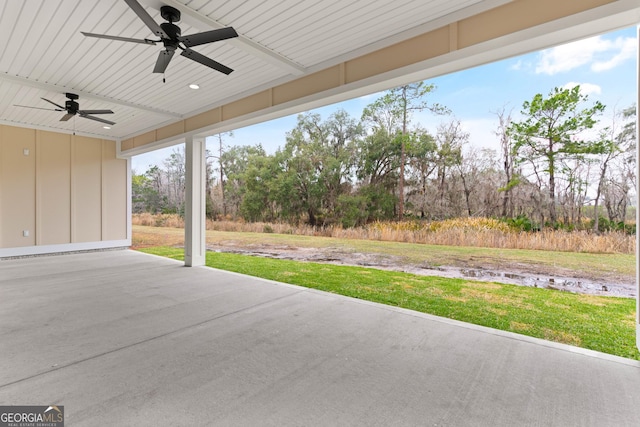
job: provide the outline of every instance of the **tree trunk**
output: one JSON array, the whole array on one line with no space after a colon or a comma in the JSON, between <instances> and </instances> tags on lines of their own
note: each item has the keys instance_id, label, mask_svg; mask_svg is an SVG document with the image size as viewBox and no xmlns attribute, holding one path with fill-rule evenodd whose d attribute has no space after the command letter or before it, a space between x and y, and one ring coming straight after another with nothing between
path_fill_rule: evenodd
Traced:
<instances>
[{"instance_id":1,"label":"tree trunk","mask_svg":"<svg viewBox=\"0 0 640 427\"><path fill-rule=\"evenodd\" d=\"M548 183L549 187L548 191L549 199L549 219L552 226L554 226L557 220L556 208L555 187L555 168L553 155L549 155L549 179ZM550 144L551 147L551 141Z\"/></svg>"},{"instance_id":2,"label":"tree trunk","mask_svg":"<svg viewBox=\"0 0 640 427\"><path fill-rule=\"evenodd\" d=\"M313 208L308 208L307 212L308 212L309 221L309 225L310 225L313 227L315 227L317 223L317 221L312 209Z\"/></svg>"},{"instance_id":3,"label":"tree trunk","mask_svg":"<svg viewBox=\"0 0 640 427\"><path fill-rule=\"evenodd\" d=\"M404 189L405 167L405 142L407 123L407 88L405 85L403 88L403 114L401 148L400 166L399 187L398 216L399 220L403 220L404 210Z\"/></svg>"},{"instance_id":4,"label":"tree trunk","mask_svg":"<svg viewBox=\"0 0 640 427\"><path fill-rule=\"evenodd\" d=\"M596 196L594 202L594 231L599 233L599 202L602 192L607 169L608 163L611 157L609 154L604 161L602 166L597 189Z\"/></svg>"},{"instance_id":5,"label":"tree trunk","mask_svg":"<svg viewBox=\"0 0 640 427\"><path fill-rule=\"evenodd\" d=\"M470 203L470 194L471 192L467 185L467 182L462 172L460 172L460 176L463 184L463 190L465 195L465 199L467 210L468 216L471 217L472 213Z\"/></svg>"},{"instance_id":6,"label":"tree trunk","mask_svg":"<svg viewBox=\"0 0 640 427\"><path fill-rule=\"evenodd\" d=\"M219 153L218 158L219 162L220 176L221 200L223 212L223 216L226 217L227 212L226 205L224 187L224 181L223 158L223 144L222 135L218 133L219 143Z\"/></svg>"}]
</instances>

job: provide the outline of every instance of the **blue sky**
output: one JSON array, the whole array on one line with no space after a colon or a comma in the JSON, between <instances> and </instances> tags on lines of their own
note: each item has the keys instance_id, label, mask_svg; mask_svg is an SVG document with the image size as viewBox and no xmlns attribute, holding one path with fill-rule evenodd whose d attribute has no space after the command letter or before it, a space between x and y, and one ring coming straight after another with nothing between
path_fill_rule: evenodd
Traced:
<instances>
[{"instance_id":1,"label":"blue sky","mask_svg":"<svg viewBox=\"0 0 640 427\"><path fill-rule=\"evenodd\" d=\"M464 130L470 134L470 145L479 148L497 148L497 140L493 133L497 125L495 112L503 108L513 111L512 115L517 121L523 101L529 100L537 93L547 94L555 87L568 87L580 84L584 93L589 95L590 101L598 100L607 106L607 110L601 120L603 126L610 125L614 109L620 110L635 103L637 90L637 31L634 27L481 66L429 80L437 88L427 100L447 106L453 113L448 116L435 116L426 112L413 119L434 134L439 123L453 119L460 120ZM234 136L225 138L226 145L254 145L261 143L267 152L272 153L284 145L287 132L296 127L296 114L260 124L238 129L233 132ZM366 96L313 110L326 118L340 107L358 119L364 107L376 99L379 93ZM173 147L133 157L132 168L138 173L144 173L150 165L159 164L175 149ZM217 139L209 138L207 144L209 149L217 148Z\"/></svg>"}]
</instances>

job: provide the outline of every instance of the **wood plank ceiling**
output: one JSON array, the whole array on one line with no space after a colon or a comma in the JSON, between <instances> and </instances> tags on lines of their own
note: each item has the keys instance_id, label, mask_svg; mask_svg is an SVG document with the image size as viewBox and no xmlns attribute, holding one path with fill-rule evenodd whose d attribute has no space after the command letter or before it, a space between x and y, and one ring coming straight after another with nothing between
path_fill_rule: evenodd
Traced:
<instances>
[{"instance_id":1,"label":"wood plank ceiling","mask_svg":"<svg viewBox=\"0 0 640 427\"><path fill-rule=\"evenodd\" d=\"M438 28L456 28L457 22L510 9L513 14L530 12L538 17L541 24L552 15L554 1L545 1L543 10L530 0L137 0L156 23L165 22L160 15L160 7L167 4L180 10L183 18L178 23L184 36L232 25L240 37L194 47L194 50L234 69L230 75L225 75L178 55L174 56L164 75L151 73L162 45L150 45L87 37L80 32L86 32L140 39L156 37L124 0L0 0L0 123L121 140L127 140L202 113L295 80L304 81L303 77L403 42ZM558 3L559 10L585 10L579 17L515 35L503 33L510 41L491 40L480 49L470 48L461 54L459 69L489 61L612 29L624 22L628 25L639 22L640 10L637 0L564 0ZM77 117L62 122L63 111L49 111L53 106L42 98L64 106L66 92L79 95L80 110L111 109L116 114L99 116L117 123L106 130L102 123ZM503 19L498 25L517 33L519 26ZM492 27L485 27L474 30L492 34ZM198 84L201 89L191 90L189 84ZM573 31L577 25L583 26L579 32ZM519 16L521 22L527 21L527 16ZM534 44L527 37L538 38Z\"/></svg>"},{"instance_id":2,"label":"wood plank ceiling","mask_svg":"<svg viewBox=\"0 0 640 427\"><path fill-rule=\"evenodd\" d=\"M123 0L1 0L0 5L0 105L0 123L78 133L113 139L124 139L156 127L164 125L270 86L291 80L412 36L416 31L435 20L452 20L503 4L508 0L235 0L139 0L155 22L163 22L159 9L164 4L173 6L182 11L181 30L184 35L232 25L241 36L236 39L199 46L193 49L234 69L228 76L176 55L163 75L151 73L161 47L84 37L80 31L143 39L155 37ZM44 110L53 107L43 97L64 106L66 92L79 94L80 109L112 109L116 114L101 116L117 124L106 130L101 123L76 117L68 121L59 121L64 113ZM191 82L200 85L200 90L188 89ZM23 108L15 105L34 106L42 109Z\"/></svg>"}]
</instances>

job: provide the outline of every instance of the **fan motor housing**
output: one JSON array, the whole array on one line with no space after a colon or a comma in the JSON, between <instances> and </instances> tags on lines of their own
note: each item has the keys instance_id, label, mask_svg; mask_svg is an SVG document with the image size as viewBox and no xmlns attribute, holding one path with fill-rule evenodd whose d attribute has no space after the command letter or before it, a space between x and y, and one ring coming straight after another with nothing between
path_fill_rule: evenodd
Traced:
<instances>
[{"instance_id":1,"label":"fan motor housing","mask_svg":"<svg viewBox=\"0 0 640 427\"><path fill-rule=\"evenodd\" d=\"M65 103L65 107L68 113L74 114L78 111L79 107L79 104L73 100L67 100Z\"/></svg>"},{"instance_id":2,"label":"fan motor housing","mask_svg":"<svg viewBox=\"0 0 640 427\"><path fill-rule=\"evenodd\" d=\"M161 23L160 26L162 29L167 35L172 40L177 40L177 38L181 36L181 29L176 25L171 23L165 22L166 23Z\"/></svg>"}]
</instances>

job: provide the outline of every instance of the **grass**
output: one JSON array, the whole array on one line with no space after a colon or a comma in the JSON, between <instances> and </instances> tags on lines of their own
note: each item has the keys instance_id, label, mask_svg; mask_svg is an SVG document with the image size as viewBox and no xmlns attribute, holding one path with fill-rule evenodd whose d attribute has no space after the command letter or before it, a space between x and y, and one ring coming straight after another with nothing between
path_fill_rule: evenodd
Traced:
<instances>
[{"instance_id":1,"label":"grass","mask_svg":"<svg viewBox=\"0 0 640 427\"><path fill-rule=\"evenodd\" d=\"M368 253L386 257L391 256L397 257L401 262L427 267L449 266L458 267L498 269L507 265L518 265L525 269L538 269L550 275L580 277L585 277L585 266L588 266L589 279L615 280L619 277L632 281L635 276L635 256L628 254L601 254L545 251L535 250L486 248L451 246L327 237L321 237L287 234L217 231L208 230L206 238L209 245L223 245L232 243L239 246L266 245L306 248L335 248L348 253ZM133 225L133 247L140 248L154 246L182 246L184 242L184 230L177 228L170 228Z\"/></svg>"},{"instance_id":2,"label":"grass","mask_svg":"<svg viewBox=\"0 0 640 427\"><path fill-rule=\"evenodd\" d=\"M273 280L409 309L475 324L568 344L628 358L640 360L640 354L635 346L635 301L631 299L583 295L551 290L437 277L430 277L373 269L264 258L233 254L207 252L206 262L208 266ZM182 260L184 253L182 249L163 246L139 249L144 252Z\"/></svg>"},{"instance_id":3,"label":"grass","mask_svg":"<svg viewBox=\"0 0 640 427\"><path fill-rule=\"evenodd\" d=\"M361 227L344 229L340 226L312 227L304 224L294 225L283 223L268 223L221 220L217 221L207 220L206 229L220 231L289 234L378 241L389 241L435 245L461 246L491 248L523 249L589 253L635 254L635 237L621 232L610 232L602 234L596 234L585 231L568 232L560 230L545 230L541 232L527 232L519 231L496 219L470 217L430 222L423 221L377 222ZM133 225L184 228L184 220L178 215L141 213L132 215Z\"/></svg>"}]
</instances>

